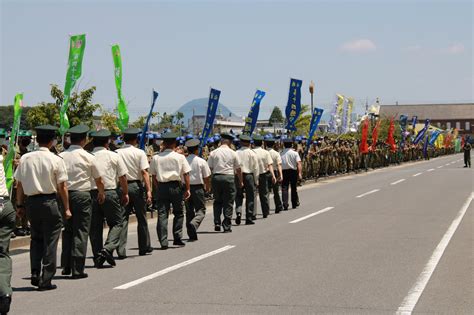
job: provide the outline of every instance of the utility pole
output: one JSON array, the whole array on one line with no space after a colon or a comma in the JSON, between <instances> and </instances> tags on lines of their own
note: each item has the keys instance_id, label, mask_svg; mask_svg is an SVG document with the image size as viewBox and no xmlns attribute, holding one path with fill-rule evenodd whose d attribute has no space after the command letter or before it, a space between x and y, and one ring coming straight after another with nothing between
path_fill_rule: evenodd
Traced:
<instances>
[{"instance_id":1,"label":"utility pole","mask_svg":"<svg viewBox=\"0 0 474 315\"><path fill-rule=\"evenodd\" d=\"M312 80L309 86L309 90L311 97L311 114L312 116L314 106L313 105L313 100L314 88L315 86L313 81Z\"/></svg>"}]
</instances>

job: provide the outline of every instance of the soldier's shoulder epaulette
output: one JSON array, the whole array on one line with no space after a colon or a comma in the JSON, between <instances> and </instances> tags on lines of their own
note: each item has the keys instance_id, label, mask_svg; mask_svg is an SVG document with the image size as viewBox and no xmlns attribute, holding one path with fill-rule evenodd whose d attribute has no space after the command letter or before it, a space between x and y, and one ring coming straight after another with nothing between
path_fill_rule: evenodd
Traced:
<instances>
[{"instance_id":1,"label":"soldier's shoulder epaulette","mask_svg":"<svg viewBox=\"0 0 474 315\"><path fill-rule=\"evenodd\" d=\"M55 152L56 153L51 152L51 153L60 158L63 159L62 155L61 157L59 153Z\"/></svg>"}]
</instances>

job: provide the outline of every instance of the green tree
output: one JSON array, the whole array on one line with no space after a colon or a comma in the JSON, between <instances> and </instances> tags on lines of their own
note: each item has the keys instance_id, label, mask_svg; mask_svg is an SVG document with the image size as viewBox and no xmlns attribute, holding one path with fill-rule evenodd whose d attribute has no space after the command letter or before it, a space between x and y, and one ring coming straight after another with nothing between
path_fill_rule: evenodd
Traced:
<instances>
[{"instance_id":1,"label":"green tree","mask_svg":"<svg viewBox=\"0 0 474 315\"><path fill-rule=\"evenodd\" d=\"M106 110L102 110L101 113L101 122L102 128L107 129L112 132L119 133L120 131L117 124L117 116L116 109L112 112Z\"/></svg>"},{"instance_id":2,"label":"green tree","mask_svg":"<svg viewBox=\"0 0 474 315\"><path fill-rule=\"evenodd\" d=\"M297 120L294 126L298 129L293 133L296 135L300 135L307 136L309 132L309 130L311 119L311 114L308 113L310 109L310 105L302 105L300 115Z\"/></svg>"},{"instance_id":3,"label":"green tree","mask_svg":"<svg viewBox=\"0 0 474 315\"><path fill-rule=\"evenodd\" d=\"M273 109L271 114L269 118L269 121L271 125L272 126L277 123L284 123L285 119L283 116L281 109L277 106L276 105Z\"/></svg>"},{"instance_id":4,"label":"green tree","mask_svg":"<svg viewBox=\"0 0 474 315\"><path fill-rule=\"evenodd\" d=\"M14 112L13 111L13 105L10 105L6 106L0 106L0 127L3 128L8 129L12 127L13 121ZM29 127L26 120L27 115L28 111L33 107L23 107L22 110L20 125L20 129L28 129Z\"/></svg>"},{"instance_id":5,"label":"green tree","mask_svg":"<svg viewBox=\"0 0 474 315\"><path fill-rule=\"evenodd\" d=\"M96 88L94 86L79 92L73 92L70 99L69 107L67 113L71 127L80 124L85 124L92 128L93 126L94 114L97 110L101 109L101 105L93 102L93 96ZM55 101L54 103L49 103L43 102L32 108L28 112L26 118L29 128L44 124L59 125L59 109L63 102L64 95L57 85L52 84L51 87L51 95Z\"/></svg>"},{"instance_id":6,"label":"green tree","mask_svg":"<svg viewBox=\"0 0 474 315\"><path fill-rule=\"evenodd\" d=\"M148 115L142 115L144 116L139 116L135 121L130 124L131 127L138 128L142 129L144 126L146 122ZM151 119L155 118L159 116L159 113L157 112L152 112ZM150 125L149 128L151 125L150 123ZM150 128L149 129L150 131Z\"/></svg>"}]
</instances>

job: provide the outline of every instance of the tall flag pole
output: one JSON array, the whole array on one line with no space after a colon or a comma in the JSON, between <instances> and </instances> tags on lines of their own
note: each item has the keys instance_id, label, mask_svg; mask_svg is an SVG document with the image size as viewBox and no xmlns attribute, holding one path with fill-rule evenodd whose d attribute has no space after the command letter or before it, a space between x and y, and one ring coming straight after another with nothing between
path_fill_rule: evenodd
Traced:
<instances>
[{"instance_id":1,"label":"tall flag pole","mask_svg":"<svg viewBox=\"0 0 474 315\"><path fill-rule=\"evenodd\" d=\"M199 149L199 156L202 156L202 151L204 144L206 141L213 128L214 120L215 118L221 92L221 91L211 88L208 102L208 106L205 125L202 132L201 137L201 141Z\"/></svg>"},{"instance_id":2,"label":"tall flag pole","mask_svg":"<svg viewBox=\"0 0 474 315\"><path fill-rule=\"evenodd\" d=\"M414 145L418 144L423 138L428 128L430 123L430 119L426 119L425 121L425 125L424 125L423 129L420 130L416 136L413 142Z\"/></svg>"},{"instance_id":3,"label":"tall flag pole","mask_svg":"<svg viewBox=\"0 0 474 315\"><path fill-rule=\"evenodd\" d=\"M86 35L84 34L78 35L70 36L69 52L68 63L68 67L65 84L64 92L64 96L63 103L60 109L60 126L59 130L61 135L63 135L69 129L70 125L69 120L67 114L71 93L76 84L77 80L81 77L82 71L82 64L86 42Z\"/></svg>"},{"instance_id":4,"label":"tall flag pole","mask_svg":"<svg viewBox=\"0 0 474 315\"><path fill-rule=\"evenodd\" d=\"M306 156L307 154L313 137L316 131L322 116L324 110L319 108L314 108L312 115L308 137L306 144L305 153Z\"/></svg>"},{"instance_id":5,"label":"tall flag pole","mask_svg":"<svg viewBox=\"0 0 474 315\"><path fill-rule=\"evenodd\" d=\"M258 118L259 111L260 107L260 104L262 100L265 95L265 91L257 90L254 96L254 97L250 110L246 119L245 120L245 125L242 133L251 136L255 128Z\"/></svg>"},{"instance_id":6,"label":"tall flag pole","mask_svg":"<svg viewBox=\"0 0 474 315\"><path fill-rule=\"evenodd\" d=\"M129 116L127 107L122 94L122 65L121 54L119 45L112 45L112 51L114 66L114 74L118 100L117 105L118 116L117 123L120 130L122 131L128 128Z\"/></svg>"},{"instance_id":7,"label":"tall flag pole","mask_svg":"<svg viewBox=\"0 0 474 315\"><path fill-rule=\"evenodd\" d=\"M10 135L8 152L3 163L4 168L5 172L6 184L8 190L11 191L12 186L13 182L13 161L15 157L15 148L16 140L20 126L21 114L23 106L23 95L24 94L20 93L15 96L14 101L14 111L13 124L12 129Z\"/></svg>"},{"instance_id":8,"label":"tall flag pole","mask_svg":"<svg viewBox=\"0 0 474 315\"><path fill-rule=\"evenodd\" d=\"M152 92L152 101L150 109L145 125L144 125L140 139L139 148L143 150L145 149L145 142L146 136L148 129L150 120L152 115L156 100L157 100L159 93L154 90Z\"/></svg>"},{"instance_id":9,"label":"tall flag pole","mask_svg":"<svg viewBox=\"0 0 474 315\"><path fill-rule=\"evenodd\" d=\"M290 84L288 100L285 112L286 114L286 121L287 123L285 128L288 132L291 131L296 131L296 127L295 124L301 112L301 92L302 80L294 79L293 78L290 80Z\"/></svg>"}]
</instances>

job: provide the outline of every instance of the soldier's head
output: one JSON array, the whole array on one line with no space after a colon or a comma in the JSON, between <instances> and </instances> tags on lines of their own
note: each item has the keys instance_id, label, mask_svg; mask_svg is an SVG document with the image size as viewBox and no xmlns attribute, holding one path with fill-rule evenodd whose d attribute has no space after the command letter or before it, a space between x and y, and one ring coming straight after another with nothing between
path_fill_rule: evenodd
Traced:
<instances>
[{"instance_id":1,"label":"soldier's head","mask_svg":"<svg viewBox=\"0 0 474 315\"><path fill-rule=\"evenodd\" d=\"M164 148L166 149L170 149L174 150L176 148L178 135L177 134L172 132L170 132L162 134L163 144Z\"/></svg>"},{"instance_id":2,"label":"soldier's head","mask_svg":"<svg viewBox=\"0 0 474 315\"><path fill-rule=\"evenodd\" d=\"M193 154L197 155L198 153L199 146L200 142L198 139L190 139L185 142L186 149L187 147L188 154Z\"/></svg>"},{"instance_id":3,"label":"soldier's head","mask_svg":"<svg viewBox=\"0 0 474 315\"><path fill-rule=\"evenodd\" d=\"M221 134L220 135L221 140L221 144L224 144L230 146L232 143L234 138L233 135L232 135L228 133L223 133Z\"/></svg>"},{"instance_id":4,"label":"soldier's head","mask_svg":"<svg viewBox=\"0 0 474 315\"><path fill-rule=\"evenodd\" d=\"M56 141L57 132L58 128L54 126L48 125L41 125L43 126L38 126L35 128L36 134L37 134L36 139L39 145L39 146L44 147L51 148L54 144L55 139Z\"/></svg>"},{"instance_id":5,"label":"soldier's head","mask_svg":"<svg viewBox=\"0 0 474 315\"><path fill-rule=\"evenodd\" d=\"M239 136L239 139L242 147L250 147L251 143L251 138L247 135L243 134Z\"/></svg>"},{"instance_id":6,"label":"soldier's head","mask_svg":"<svg viewBox=\"0 0 474 315\"><path fill-rule=\"evenodd\" d=\"M255 147L261 147L264 139L263 137L259 135L256 135L252 137L253 141Z\"/></svg>"},{"instance_id":7,"label":"soldier's head","mask_svg":"<svg viewBox=\"0 0 474 315\"><path fill-rule=\"evenodd\" d=\"M93 143L94 147L103 147L108 148L109 142L111 136L111 132L110 131L105 129L100 129L102 130L95 131L90 133L90 135L93 139Z\"/></svg>"},{"instance_id":8,"label":"soldier's head","mask_svg":"<svg viewBox=\"0 0 474 315\"><path fill-rule=\"evenodd\" d=\"M87 134L90 130L88 126L84 125L78 125L69 129L68 131L70 135L70 139L71 145L79 145L83 148L86 144L87 138Z\"/></svg>"},{"instance_id":9,"label":"soldier's head","mask_svg":"<svg viewBox=\"0 0 474 315\"><path fill-rule=\"evenodd\" d=\"M128 128L124 130L123 135L123 140L124 140L126 144L136 145L138 142L138 135L141 131L140 129L136 128Z\"/></svg>"},{"instance_id":10,"label":"soldier's head","mask_svg":"<svg viewBox=\"0 0 474 315\"><path fill-rule=\"evenodd\" d=\"M284 148L292 148L293 146L293 140L290 138L286 138L288 139L283 139L283 142Z\"/></svg>"},{"instance_id":11,"label":"soldier's head","mask_svg":"<svg viewBox=\"0 0 474 315\"><path fill-rule=\"evenodd\" d=\"M265 146L265 147L270 148L274 148L275 146L275 139L271 137L269 137L264 140Z\"/></svg>"}]
</instances>

